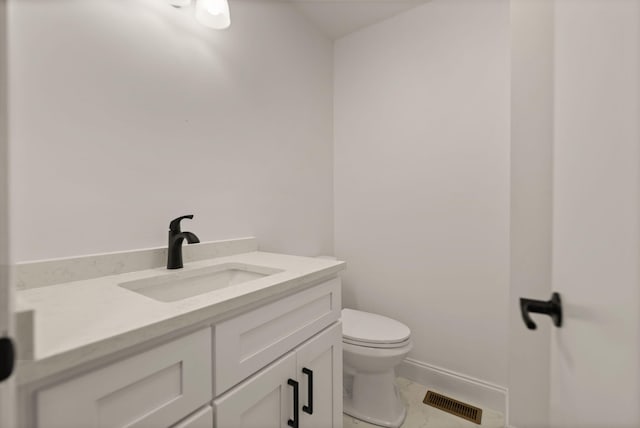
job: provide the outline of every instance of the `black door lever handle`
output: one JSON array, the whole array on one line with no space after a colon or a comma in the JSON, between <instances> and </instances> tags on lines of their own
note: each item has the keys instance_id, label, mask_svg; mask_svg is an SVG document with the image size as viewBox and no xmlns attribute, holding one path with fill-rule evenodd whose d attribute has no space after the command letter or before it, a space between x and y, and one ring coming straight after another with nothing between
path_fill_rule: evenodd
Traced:
<instances>
[{"instance_id":1,"label":"black door lever handle","mask_svg":"<svg viewBox=\"0 0 640 428\"><path fill-rule=\"evenodd\" d=\"M13 372L15 363L15 350L13 342L10 338L4 337L0 339L0 383L10 377Z\"/></svg>"},{"instance_id":2,"label":"black door lever handle","mask_svg":"<svg viewBox=\"0 0 640 428\"><path fill-rule=\"evenodd\" d=\"M530 313L539 313L549 315L552 319L555 326L560 328L562 325L562 310L561 299L559 293L553 292L551 300L547 301L534 300L530 299L520 298L520 307L523 320L527 327L531 330L537 329L537 326L530 316Z\"/></svg>"}]
</instances>

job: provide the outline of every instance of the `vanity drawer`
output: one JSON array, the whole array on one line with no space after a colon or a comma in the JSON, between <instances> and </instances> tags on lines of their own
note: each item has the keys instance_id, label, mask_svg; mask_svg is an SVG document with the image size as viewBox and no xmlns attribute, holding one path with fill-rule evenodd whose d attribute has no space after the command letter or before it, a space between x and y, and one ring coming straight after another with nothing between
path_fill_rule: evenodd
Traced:
<instances>
[{"instance_id":1,"label":"vanity drawer","mask_svg":"<svg viewBox=\"0 0 640 428\"><path fill-rule=\"evenodd\" d=\"M341 305L341 283L338 277L300 292L279 300L218 324L214 326L214 396L218 396L247 377L261 369L340 318Z\"/></svg>"},{"instance_id":2,"label":"vanity drawer","mask_svg":"<svg viewBox=\"0 0 640 428\"><path fill-rule=\"evenodd\" d=\"M211 399L211 329L206 328L173 341L57 385L39 391L36 396L37 424L38 428L75 428L126 427L134 428L170 426L205 404Z\"/></svg>"}]
</instances>

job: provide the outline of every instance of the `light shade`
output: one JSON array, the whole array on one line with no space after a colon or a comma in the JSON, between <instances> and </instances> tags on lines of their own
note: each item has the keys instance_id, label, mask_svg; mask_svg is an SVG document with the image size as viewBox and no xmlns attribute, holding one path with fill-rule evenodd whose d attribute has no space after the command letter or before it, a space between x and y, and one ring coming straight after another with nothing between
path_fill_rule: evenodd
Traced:
<instances>
[{"instance_id":1,"label":"light shade","mask_svg":"<svg viewBox=\"0 0 640 428\"><path fill-rule=\"evenodd\" d=\"M201 24L214 29L224 29L230 27L230 15L229 6L227 0L196 0L196 18Z\"/></svg>"},{"instance_id":2,"label":"light shade","mask_svg":"<svg viewBox=\"0 0 640 428\"><path fill-rule=\"evenodd\" d=\"M191 2L191 0L168 0L169 4L175 7L181 7L188 6Z\"/></svg>"}]
</instances>

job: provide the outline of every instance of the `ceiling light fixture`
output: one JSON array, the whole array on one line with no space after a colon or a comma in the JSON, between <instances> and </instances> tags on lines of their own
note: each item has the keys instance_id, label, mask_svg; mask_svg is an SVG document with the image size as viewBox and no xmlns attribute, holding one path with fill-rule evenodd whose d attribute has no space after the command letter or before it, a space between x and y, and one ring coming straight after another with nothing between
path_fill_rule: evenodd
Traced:
<instances>
[{"instance_id":1,"label":"ceiling light fixture","mask_svg":"<svg viewBox=\"0 0 640 428\"><path fill-rule=\"evenodd\" d=\"M191 2L191 0L169 0L169 4L175 7L181 7L188 6Z\"/></svg>"},{"instance_id":2,"label":"ceiling light fixture","mask_svg":"<svg viewBox=\"0 0 640 428\"><path fill-rule=\"evenodd\" d=\"M230 13L228 0L195 0L195 16L197 21L201 24L210 28L217 29L227 29L230 25ZM191 5L191 0L169 0L170 4L175 7L183 7Z\"/></svg>"}]
</instances>

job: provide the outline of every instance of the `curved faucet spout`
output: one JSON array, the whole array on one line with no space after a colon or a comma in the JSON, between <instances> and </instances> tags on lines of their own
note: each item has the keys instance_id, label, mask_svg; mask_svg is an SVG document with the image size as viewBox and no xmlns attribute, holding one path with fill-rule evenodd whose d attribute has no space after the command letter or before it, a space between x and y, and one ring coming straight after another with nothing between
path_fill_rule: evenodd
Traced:
<instances>
[{"instance_id":1,"label":"curved faucet spout","mask_svg":"<svg viewBox=\"0 0 640 428\"><path fill-rule=\"evenodd\" d=\"M186 239L188 244L200 243L200 241L198 237L193 233L192 232L184 231L186 232L182 232L178 235L182 235L183 238Z\"/></svg>"},{"instance_id":2,"label":"curved faucet spout","mask_svg":"<svg viewBox=\"0 0 640 428\"><path fill-rule=\"evenodd\" d=\"M191 218L194 216L184 216L171 222L169 233L167 257L167 269L179 269L183 267L182 250L182 245L185 239L186 239L189 244L199 243L200 241L198 237L194 233L186 231L180 231L180 226L179 222L184 218Z\"/></svg>"}]
</instances>

